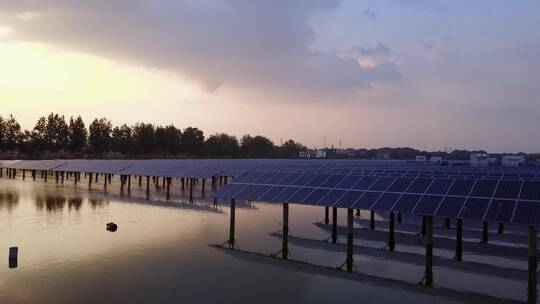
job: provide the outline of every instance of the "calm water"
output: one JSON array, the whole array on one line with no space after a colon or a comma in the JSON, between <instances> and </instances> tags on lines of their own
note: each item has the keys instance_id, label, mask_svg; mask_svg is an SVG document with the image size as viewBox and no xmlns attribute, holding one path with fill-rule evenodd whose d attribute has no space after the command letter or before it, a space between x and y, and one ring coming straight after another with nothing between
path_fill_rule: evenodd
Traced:
<instances>
[{"instance_id":1,"label":"calm water","mask_svg":"<svg viewBox=\"0 0 540 304\"><path fill-rule=\"evenodd\" d=\"M76 187L71 180L62 185L49 182L0 179L0 260L5 262L0 269L0 303L190 303L215 303L222 302L253 303L299 302L312 303L392 303L466 303L493 302L494 298L470 295L469 291L486 293L501 298L524 300L526 293L526 272L521 273L527 262L500 258L495 264L514 263L518 272L514 277L492 275L500 268L477 273L444 267L435 267L435 284L458 291L434 290L411 284L420 280L424 271L420 254L420 263L407 263L408 257L398 258L377 253L355 254L355 260L362 275L354 275L297 263L280 261L257 255L214 248L208 245L223 242L228 238L229 220L228 206L222 205L217 209L201 197L195 205L187 204L177 181L174 185L174 203L163 203L163 189L152 186L152 197L149 202L134 179L132 192L122 194L117 184L109 186L105 194L101 181L90 190L84 180ZM236 235L240 249L266 254L280 250L281 240L269 234L280 229L282 212L279 205L258 204L237 206ZM291 258L334 267L345 261L344 246L328 245L322 242L291 239ZM292 235L319 240L328 237L328 231L313 225L323 217L323 208L291 206L290 223ZM18 268L8 268L8 250L10 246L19 246ZM356 244L378 248L385 242L355 240ZM105 224L111 220L118 224L119 230L113 233L105 231ZM402 246L408 252L422 252L422 247ZM399 279L411 283L402 283L372 277ZM450 255L450 251L440 250L435 253L441 256ZM339 221L344 224L345 213L341 211Z\"/></svg>"}]
</instances>

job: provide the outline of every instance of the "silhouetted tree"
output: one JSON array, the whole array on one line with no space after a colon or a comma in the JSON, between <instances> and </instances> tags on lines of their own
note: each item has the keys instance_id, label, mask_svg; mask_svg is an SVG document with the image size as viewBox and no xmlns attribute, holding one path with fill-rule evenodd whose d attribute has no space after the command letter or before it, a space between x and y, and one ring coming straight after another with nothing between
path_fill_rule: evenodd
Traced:
<instances>
[{"instance_id":1,"label":"silhouetted tree","mask_svg":"<svg viewBox=\"0 0 540 304\"><path fill-rule=\"evenodd\" d=\"M239 144L237 138L234 136L229 135L225 133L217 133L212 135L206 140L205 145L206 151L209 155L220 156L236 156L239 151Z\"/></svg>"},{"instance_id":2,"label":"silhouetted tree","mask_svg":"<svg viewBox=\"0 0 540 304\"><path fill-rule=\"evenodd\" d=\"M200 154L204 151L204 132L197 128L189 127L182 132L181 138L181 151L189 155L193 155Z\"/></svg>"},{"instance_id":3,"label":"silhouetted tree","mask_svg":"<svg viewBox=\"0 0 540 304\"><path fill-rule=\"evenodd\" d=\"M45 137L45 143L49 150L50 151L56 153L60 151L68 148L69 142L69 129L64 117L54 113L50 113L47 119Z\"/></svg>"},{"instance_id":4,"label":"silhouetted tree","mask_svg":"<svg viewBox=\"0 0 540 304\"><path fill-rule=\"evenodd\" d=\"M299 151L304 150L307 148L300 143L298 143L291 139L289 139L289 140L282 144L280 148L279 149L281 156L286 158L290 157L294 158L299 156Z\"/></svg>"},{"instance_id":5,"label":"silhouetted tree","mask_svg":"<svg viewBox=\"0 0 540 304\"><path fill-rule=\"evenodd\" d=\"M7 148L5 143L6 131L6 123L5 119L1 116L0 117L0 150L6 150Z\"/></svg>"},{"instance_id":6,"label":"silhouetted tree","mask_svg":"<svg viewBox=\"0 0 540 304\"><path fill-rule=\"evenodd\" d=\"M82 119L79 115L75 120L72 116L70 119L69 126L69 134L70 152L83 152L86 146L88 138L88 132Z\"/></svg>"},{"instance_id":7,"label":"silhouetted tree","mask_svg":"<svg viewBox=\"0 0 540 304\"><path fill-rule=\"evenodd\" d=\"M130 154L133 150L133 144L132 129L125 124L120 127L115 127L112 132L111 147L112 151L117 152L124 154Z\"/></svg>"},{"instance_id":8,"label":"silhouetted tree","mask_svg":"<svg viewBox=\"0 0 540 304\"><path fill-rule=\"evenodd\" d=\"M47 148L46 138L47 128L47 122L46 118L42 116L38 120L35 125L32 132L32 137L33 147L39 151L45 151Z\"/></svg>"},{"instance_id":9,"label":"silhouetted tree","mask_svg":"<svg viewBox=\"0 0 540 304\"><path fill-rule=\"evenodd\" d=\"M150 124L142 123L137 123L133 128L133 137L135 148L138 153L145 154L152 153L154 146L154 137L155 129L154 125Z\"/></svg>"},{"instance_id":10,"label":"silhouetted tree","mask_svg":"<svg viewBox=\"0 0 540 304\"><path fill-rule=\"evenodd\" d=\"M275 151L273 142L269 139L263 136L258 135L253 137L249 135L244 135L241 140L241 150L244 155L249 156L263 156L265 157L272 156Z\"/></svg>"},{"instance_id":11,"label":"silhouetted tree","mask_svg":"<svg viewBox=\"0 0 540 304\"><path fill-rule=\"evenodd\" d=\"M155 133L155 147L154 151L158 153L162 153L172 155L178 154L180 150L181 131L173 125L170 125L165 127L157 126Z\"/></svg>"},{"instance_id":12,"label":"silhouetted tree","mask_svg":"<svg viewBox=\"0 0 540 304\"><path fill-rule=\"evenodd\" d=\"M89 129L89 140L92 150L96 153L103 153L109 151L111 138L112 126L111 122L105 118L99 118L101 119L96 119L90 124Z\"/></svg>"}]
</instances>

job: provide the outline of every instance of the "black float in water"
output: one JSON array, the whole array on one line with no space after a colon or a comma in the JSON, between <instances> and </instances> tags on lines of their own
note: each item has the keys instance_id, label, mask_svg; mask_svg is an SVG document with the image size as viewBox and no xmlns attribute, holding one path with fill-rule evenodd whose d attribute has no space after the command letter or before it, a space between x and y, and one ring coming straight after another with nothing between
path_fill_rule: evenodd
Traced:
<instances>
[{"instance_id":1,"label":"black float in water","mask_svg":"<svg viewBox=\"0 0 540 304\"><path fill-rule=\"evenodd\" d=\"M117 231L118 227L117 224L116 224L112 222L106 224L106 229L109 231L113 232Z\"/></svg>"},{"instance_id":2,"label":"black float in water","mask_svg":"<svg viewBox=\"0 0 540 304\"><path fill-rule=\"evenodd\" d=\"M10 247L9 250L9 268L17 268L18 260L18 247Z\"/></svg>"}]
</instances>

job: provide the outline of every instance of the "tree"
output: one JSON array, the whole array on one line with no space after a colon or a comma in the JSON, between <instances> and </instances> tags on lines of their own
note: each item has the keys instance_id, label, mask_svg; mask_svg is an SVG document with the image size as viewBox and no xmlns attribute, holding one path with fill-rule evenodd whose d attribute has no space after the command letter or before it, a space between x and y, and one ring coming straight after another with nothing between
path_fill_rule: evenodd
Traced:
<instances>
[{"instance_id":1,"label":"tree","mask_svg":"<svg viewBox=\"0 0 540 304\"><path fill-rule=\"evenodd\" d=\"M12 151L16 150L18 147L18 143L19 143L22 136L20 124L17 121L14 116L10 114L9 118L5 121L5 137L4 141L6 149Z\"/></svg>"},{"instance_id":2,"label":"tree","mask_svg":"<svg viewBox=\"0 0 540 304\"><path fill-rule=\"evenodd\" d=\"M244 135L241 140L241 150L244 155L249 156L258 156L267 157L272 155L275 149L273 142L269 139L263 136L258 135L253 137L249 135Z\"/></svg>"},{"instance_id":3,"label":"tree","mask_svg":"<svg viewBox=\"0 0 540 304\"><path fill-rule=\"evenodd\" d=\"M154 148L154 138L155 128L153 124L137 123L133 128L133 137L135 148L138 153L147 154L152 152Z\"/></svg>"},{"instance_id":4,"label":"tree","mask_svg":"<svg viewBox=\"0 0 540 304\"><path fill-rule=\"evenodd\" d=\"M158 153L163 153L167 154L172 155L178 154L180 150L180 143L182 132L173 125L168 126L164 127L159 126L156 128L155 135L154 151Z\"/></svg>"},{"instance_id":5,"label":"tree","mask_svg":"<svg viewBox=\"0 0 540 304\"><path fill-rule=\"evenodd\" d=\"M46 138L47 127L47 123L46 118L42 116L43 117L40 117L36 123L32 132L32 137L33 147L39 151L45 151L47 147Z\"/></svg>"},{"instance_id":6,"label":"tree","mask_svg":"<svg viewBox=\"0 0 540 304\"><path fill-rule=\"evenodd\" d=\"M209 137L206 141L205 145L206 151L209 155L222 156L236 156L239 151L239 144L237 138L234 136L229 135L225 133L215 133Z\"/></svg>"},{"instance_id":7,"label":"tree","mask_svg":"<svg viewBox=\"0 0 540 304\"><path fill-rule=\"evenodd\" d=\"M56 153L61 150L67 149L69 145L69 129L64 117L54 113L50 113L47 119L45 135L45 143L50 151Z\"/></svg>"},{"instance_id":8,"label":"tree","mask_svg":"<svg viewBox=\"0 0 540 304\"><path fill-rule=\"evenodd\" d=\"M112 151L117 152L124 154L130 154L133 150L133 144L132 129L125 124L120 127L115 127L112 132L111 147Z\"/></svg>"},{"instance_id":9,"label":"tree","mask_svg":"<svg viewBox=\"0 0 540 304\"><path fill-rule=\"evenodd\" d=\"M307 148L300 143L298 143L291 139L289 139L289 140L282 144L280 148L280 152L281 156L286 157L290 157L294 158L299 156L299 151L305 150Z\"/></svg>"},{"instance_id":10,"label":"tree","mask_svg":"<svg viewBox=\"0 0 540 304\"><path fill-rule=\"evenodd\" d=\"M0 118L0 150L4 150L6 148L5 143L6 128L6 124L5 120L1 115Z\"/></svg>"},{"instance_id":11,"label":"tree","mask_svg":"<svg viewBox=\"0 0 540 304\"><path fill-rule=\"evenodd\" d=\"M85 148L87 143L88 137L88 132L82 119L80 115L75 119L72 118L74 117L70 117L69 127L69 147L71 152L82 152Z\"/></svg>"},{"instance_id":12,"label":"tree","mask_svg":"<svg viewBox=\"0 0 540 304\"><path fill-rule=\"evenodd\" d=\"M189 127L182 132L181 138L181 148L184 153L191 155L202 154L204 147L204 135L203 131L197 128Z\"/></svg>"},{"instance_id":13,"label":"tree","mask_svg":"<svg viewBox=\"0 0 540 304\"><path fill-rule=\"evenodd\" d=\"M105 118L99 118L101 119L96 119L90 124L89 129L89 139L90 145L92 149L95 153L103 153L109 151L111 138L112 126L111 122Z\"/></svg>"}]
</instances>

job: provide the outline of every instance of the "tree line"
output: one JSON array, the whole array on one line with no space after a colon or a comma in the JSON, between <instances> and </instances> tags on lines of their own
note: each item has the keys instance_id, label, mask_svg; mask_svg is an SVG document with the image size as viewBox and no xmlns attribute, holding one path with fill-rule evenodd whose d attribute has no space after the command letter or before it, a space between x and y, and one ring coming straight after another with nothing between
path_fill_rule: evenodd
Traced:
<instances>
[{"instance_id":1,"label":"tree line","mask_svg":"<svg viewBox=\"0 0 540 304\"><path fill-rule=\"evenodd\" d=\"M195 127L188 127L182 130L171 124L164 126L141 122L131 126L124 124L115 127L108 118L95 118L87 128L81 116L70 117L69 121L62 115L52 113L38 119L32 130L22 130L21 126L13 115L4 118L0 115L0 150L5 156L38 158L45 157L194 157L268 157L293 158L297 156L299 151L307 148L301 144L290 139L277 147L269 138L259 135L255 136L245 135L239 140L235 136L224 133L211 134L207 139L203 131Z\"/></svg>"}]
</instances>

